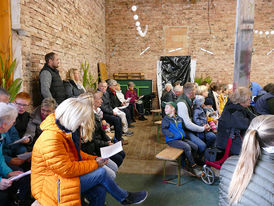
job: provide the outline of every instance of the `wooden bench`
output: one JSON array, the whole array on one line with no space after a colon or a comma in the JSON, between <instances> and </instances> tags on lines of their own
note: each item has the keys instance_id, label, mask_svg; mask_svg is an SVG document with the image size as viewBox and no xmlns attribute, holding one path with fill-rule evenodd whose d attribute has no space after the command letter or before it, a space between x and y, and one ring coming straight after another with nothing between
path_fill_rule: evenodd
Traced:
<instances>
[{"instance_id":1,"label":"wooden bench","mask_svg":"<svg viewBox=\"0 0 274 206\"><path fill-rule=\"evenodd\" d=\"M163 182L166 183L177 184L178 186L182 185L180 184L181 176L181 156L184 150L171 147L168 147L166 148L156 155L156 158L159 159L164 160L163 165ZM178 170L177 183L172 181L167 180L166 177L166 161L177 161L178 163Z\"/></svg>"},{"instance_id":2,"label":"wooden bench","mask_svg":"<svg viewBox=\"0 0 274 206\"><path fill-rule=\"evenodd\" d=\"M153 123L157 126L157 142L159 142L159 136L161 125L161 121L157 121Z\"/></svg>"}]
</instances>

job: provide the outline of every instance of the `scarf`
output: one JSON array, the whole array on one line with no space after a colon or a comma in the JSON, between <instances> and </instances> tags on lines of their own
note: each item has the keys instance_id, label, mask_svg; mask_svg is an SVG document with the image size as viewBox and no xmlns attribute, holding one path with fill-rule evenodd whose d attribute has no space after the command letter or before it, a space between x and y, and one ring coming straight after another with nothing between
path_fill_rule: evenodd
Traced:
<instances>
[{"instance_id":1,"label":"scarf","mask_svg":"<svg viewBox=\"0 0 274 206\"><path fill-rule=\"evenodd\" d=\"M75 132L71 132L73 131L67 129L61 124L59 120L56 120L56 123L59 129L66 133L72 133L72 139L75 146L77 150L78 156L79 159L77 160L81 161L82 159L80 153L81 142L79 141L81 141L80 134L80 128L78 128Z\"/></svg>"}]
</instances>

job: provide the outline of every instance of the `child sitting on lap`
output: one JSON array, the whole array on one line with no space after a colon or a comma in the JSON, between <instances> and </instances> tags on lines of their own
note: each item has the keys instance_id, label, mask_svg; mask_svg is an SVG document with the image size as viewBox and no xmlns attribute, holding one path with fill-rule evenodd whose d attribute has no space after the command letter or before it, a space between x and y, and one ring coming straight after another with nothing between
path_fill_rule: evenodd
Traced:
<instances>
[{"instance_id":1,"label":"child sitting on lap","mask_svg":"<svg viewBox=\"0 0 274 206\"><path fill-rule=\"evenodd\" d=\"M165 136L167 144L172 147L182 149L184 150L184 153L193 171L196 176L200 177L202 172L197 166L192 155L191 149L193 149L196 153L198 149L198 146L186 138L185 131L184 133L183 126L183 121L180 117L175 114L176 112L176 107L177 109L176 103L172 102L167 102L165 108L165 112L166 116L163 118L162 123L162 131Z\"/></svg>"}]
</instances>

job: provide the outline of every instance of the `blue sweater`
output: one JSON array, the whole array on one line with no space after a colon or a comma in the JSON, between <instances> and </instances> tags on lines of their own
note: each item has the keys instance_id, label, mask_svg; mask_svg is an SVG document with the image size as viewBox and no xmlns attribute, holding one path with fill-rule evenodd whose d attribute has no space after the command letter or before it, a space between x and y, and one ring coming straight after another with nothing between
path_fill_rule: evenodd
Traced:
<instances>
[{"instance_id":1,"label":"blue sweater","mask_svg":"<svg viewBox=\"0 0 274 206\"><path fill-rule=\"evenodd\" d=\"M0 142L0 182L2 178L2 177L6 177L8 173L12 172L12 171L7 165L5 161L4 157L2 153L3 141L4 138L5 140L5 134L0 134L0 140L2 135L2 140Z\"/></svg>"},{"instance_id":2,"label":"blue sweater","mask_svg":"<svg viewBox=\"0 0 274 206\"><path fill-rule=\"evenodd\" d=\"M165 136L166 142L168 142L174 140L181 140L185 138L186 137L185 133L183 129L183 120L179 117L180 116L170 117L166 115L162 120L162 131Z\"/></svg>"},{"instance_id":3,"label":"blue sweater","mask_svg":"<svg viewBox=\"0 0 274 206\"><path fill-rule=\"evenodd\" d=\"M27 151L26 147L22 144L18 143L20 144L9 145L12 143L20 139L19 135L17 131L13 125L9 130L9 131L5 133L5 138L3 141L3 151L4 157L7 163L9 163L11 160L13 158L20 154L27 152Z\"/></svg>"}]
</instances>

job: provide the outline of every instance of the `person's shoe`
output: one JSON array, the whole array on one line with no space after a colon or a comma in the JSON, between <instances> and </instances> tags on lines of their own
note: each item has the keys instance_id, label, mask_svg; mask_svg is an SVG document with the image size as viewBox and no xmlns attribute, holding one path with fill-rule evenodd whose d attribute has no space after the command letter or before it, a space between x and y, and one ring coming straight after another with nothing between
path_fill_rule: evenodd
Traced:
<instances>
[{"instance_id":1,"label":"person's shoe","mask_svg":"<svg viewBox=\"0 0 274 206\"><path fill-rule=\"evenodd\" d=\"M128 128L134 128L135 126L130 124L129 126L128 124Z\"/></svg>"},{"instance_id":2,"label":"person's shoe","mask_svg":"<svg viewBox=\"0 0 274 206\"><path fill-rule=\"evenodd\" d=\"M122 134L125 136L132 136L133 134L133 132L129 130L126 132Z\"/></svg>"},{"instance_id":3,"label":"person's shoe","mask_svg":"<svg viewBox=\"0 0 274 206\"><path fill-rule=\"evenodd\" d=\"M203 171L199 169L197 165L196 165L192 167L192 170L194 174L198 177L201 177L202 172Z\"/></svg>"},{"instance_id":4,"label":"person's shoe","mask_svg":"<svg viewBox=\"0 0 274 206\"><path fill-rule=\"evenodd\" d=\"M139 204L143 202L147 198L148 194L148 192L146 191L143 191L139 192L133 192L135 193L128 192L128 197L127 195L126 199L121 202L122 205Z\"/></svg>"},{"instance_id":5,"label":"person's shoe","mask_svg":"<svg viewBox=\"0 0 274 206\"><path fill-rule=\"evenodd\" d=\"M136 122L136 120L134 119L132 119L132 122Z\"/></svg>"},{"instance_id":6,"label":"person's shoe","mask_svg":"<svg viewBox=\"0 0 274 206\"><path fill-rule=\"evenodd\" d=\"M143 121L147 120L142 116L138 118L138 120Z\"/></svg>"},{"instance_id":7,"label":"person's shoe","mask_svg":"<svg viewBox=\"0 0 274 206\"><path fill-rule=\"evenodd\" d=\"M122 145L127 145L128 144L128 140L122 140Z\"/></svg>"},{"instance_id":8,"label":"person's shoe","mask_svg":"<svg viewBox=\"0 0 274 206\"><path fill-rule=\"evenodd\" d=\"M144 120L147 120L147 118L146 118L143 116L142 116Z\"/></svg>"}]
</instances>

